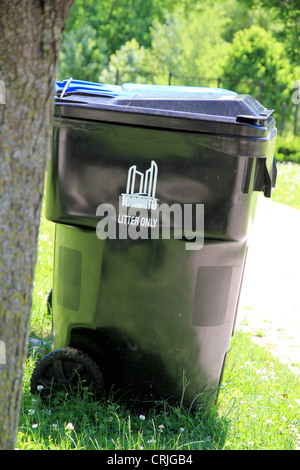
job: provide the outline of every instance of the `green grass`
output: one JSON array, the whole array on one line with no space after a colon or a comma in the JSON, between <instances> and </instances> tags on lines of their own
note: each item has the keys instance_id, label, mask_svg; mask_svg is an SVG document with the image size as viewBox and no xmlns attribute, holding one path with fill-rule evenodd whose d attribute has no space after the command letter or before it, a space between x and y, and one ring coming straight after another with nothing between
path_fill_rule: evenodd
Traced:
<instances>
[{"instance_id":1,"label":"green grass","mask_svg":"<svg viewBox=\"0 0 300 470\"><path fill-rule=\"evenodd\" d=\"M24 394L18 436L16 446L21 449L83 449L128 450L133 449L182 450L201 449L219 450L257 449L264 450L291 450L300 447L300 412L299 379L288 368L277 360L267 351L252 343L248 335L237 332L233 338L217 407L213 407L210 411L202 414L189 412L179 407L171 407L167 404L160 408L136 412L130 410L112 399L98 403L91 401L88 396L81 398L76 395L61 403L55 401L48 405L43 403L38 396L32 396L29 391L29 380L35 361L34 354L27 361L24 382Z\"/></svg>"},{"instance_id":2,"label":"green grass","mask_svg":"<svg viewBox=\"0 0 300 470\"><path fill-rule=\"evenodd\" d=\"M277 163L277 183L275 188L272 194L272 200L281 203L286 204L294 208L300 209L300 165L290 162L284 163Z\"/></svg>"},{"instance_id":3,"label":"green grass","mask_svg":"<svg viewBox=\"0 0 300 470\"><path fill-rule=\"evenodd\" d=\"M36 270L31 321L31 336L35 341L31 342L25 368L22 405L16 447L20 449L59 449L64 450L73 449L96 450L100 449L117 450L139 449L176 450L207 449L242 450L250 449L289 450L300 448L300 379L285 365L271 355L267 350L256 345L247 334L237 331L233 337L217 406L204 413L187 411L180 407L171 407L166 403L159 407L137 412L127 408L112 398L95 404L86 394L83 398L75 395L66 400L43 404L39 396L31 395L29 387L31 373L38 359L50 350L51 320L46 307L46 295L52 284L52 271L54 226L42 217L39 244L39 255ZM273 194L273 199L300 209L299 185L300 177L300 166L288 163L278 165L279 174L277 187Z\"/></svg>"}]
</instances>

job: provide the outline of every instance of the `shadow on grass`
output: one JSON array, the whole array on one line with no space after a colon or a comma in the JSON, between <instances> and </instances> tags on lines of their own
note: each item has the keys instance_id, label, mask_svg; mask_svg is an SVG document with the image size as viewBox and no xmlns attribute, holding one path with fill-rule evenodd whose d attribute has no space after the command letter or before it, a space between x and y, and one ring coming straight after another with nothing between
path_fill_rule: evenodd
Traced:
<instances>
[{"instance_id":1,"label":"shadow on grass","mask_svg":"<svg viewBox=\"0 0 300 470\"><path fill-rule=\"evenodd\" d=\"M133 450L147 449L183 451L192 450L220 450L224 447L230 421L219 416L217 406L213 405L204 409L198 405L193 408L184 405L183 400L179 403L172 404L166 401L149 402L136 400L126 401L112 390L107 396L99 401L94 401L92 395L85 389L81 392L73 390L62 392L43 398L38 391L34 396L30 390L30 382L33 369L40 358L44 355L50 344L37 339L30 343L29 362L26 367L25 380L19 429L22 436L22 440L27 443L34 438L35 448L64 449L70 447L91 450L99 449L106 450ZM66 428L69 423L72 430Z\"/></svg>"}]
</instances>

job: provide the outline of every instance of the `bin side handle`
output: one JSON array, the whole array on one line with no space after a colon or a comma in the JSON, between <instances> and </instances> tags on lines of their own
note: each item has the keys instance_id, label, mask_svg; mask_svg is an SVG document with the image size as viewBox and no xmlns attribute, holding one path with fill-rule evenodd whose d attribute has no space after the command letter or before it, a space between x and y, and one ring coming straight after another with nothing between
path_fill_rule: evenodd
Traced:
<instances>
[{"instance_id":1,"label":"bin side handle","mask_svg":"<svg viewBox=\"0 0 300 470\"><path fill-rule=\"evenodd\" d=\"M254 180L254 184L253 191L263 191L265 197L271 197L272 189L275 188L276 181L277 175L277 169L276 164L275 157L273 157L271 165L270 172L267 166L267 158L258 159L256 164Z\"/></svg>"}]
</instances>

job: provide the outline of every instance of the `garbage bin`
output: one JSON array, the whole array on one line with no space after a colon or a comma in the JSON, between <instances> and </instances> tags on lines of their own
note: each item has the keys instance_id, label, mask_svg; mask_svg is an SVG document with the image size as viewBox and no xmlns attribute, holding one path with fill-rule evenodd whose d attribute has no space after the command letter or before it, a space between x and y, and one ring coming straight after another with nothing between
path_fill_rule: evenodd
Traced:
<instances>
[{"instance_id":1,"label":"garbage bin","mask_svg":"<svg viewBox=\"0 0 300 470\"><path fill-rule=\"evenodd\" d=\"M59 389L75 382L80 374L97 397L112 387L126 399L182 401L189 406L199 403L206 405L216 401L235 323L251 225L254 219L258 191L270 198L276 170L273 159L276 136L276 126L270 110L266 109L252 97L221 89L126 84L117 86L70 80L56 83L52 157L47 170L46 217L56 223L52 304L53 326L53 351L41 359L32 375L31 388L34 393L38 385Z\"/></svg>"}]
</instances>

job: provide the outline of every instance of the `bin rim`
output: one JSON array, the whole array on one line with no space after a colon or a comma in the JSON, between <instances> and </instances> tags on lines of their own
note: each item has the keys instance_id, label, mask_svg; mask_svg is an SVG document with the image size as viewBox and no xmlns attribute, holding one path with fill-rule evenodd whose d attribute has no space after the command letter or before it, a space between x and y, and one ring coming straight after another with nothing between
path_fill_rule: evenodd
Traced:
<instances>
[{"instance_id":1,"label":"bin rim","mask_svg":"<svg viewBox=\"0 0 300 470\"><path fill-rule=\"evenodd\" d=\"M128 97L132 97L138 94L156 94L160 95L164 94L168 96L173 95L189 95L193 94L204 95L236 95L236 92L222 88L186 86L166 85L141 84L127 83L120 85L106 84L81 80L76 80L71 77L67 80L59 81L55 82L55 89L56 95L61 97L73 94L86 94L116 97L120 96Z\"/></svg>"}]
</instances>

